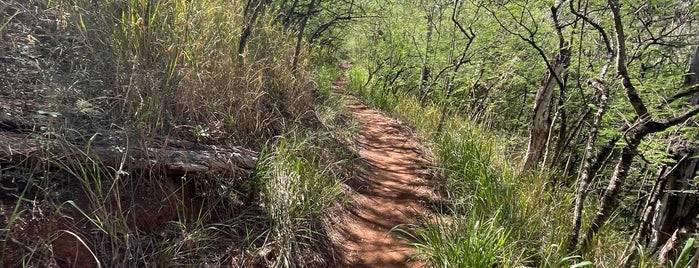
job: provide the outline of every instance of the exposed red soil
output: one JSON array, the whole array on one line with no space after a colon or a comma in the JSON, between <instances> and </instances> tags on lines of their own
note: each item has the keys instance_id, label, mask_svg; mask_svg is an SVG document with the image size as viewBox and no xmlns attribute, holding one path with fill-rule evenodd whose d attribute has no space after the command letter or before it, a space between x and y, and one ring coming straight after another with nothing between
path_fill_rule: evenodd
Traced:
<instances>
[{"instance_id":1,"label":"exposed red soil","mask_svg":"<svg viewBox=\"0 0 699 268\"><path fill-rule=\"evenodd\" d=\"M68 206L58 210L46 201L36 201L37 205L21 204L21 211L30 211L21 213L10 229L10 239L5 246L5 253L4 258L0 258L0 266L9 267L21 267L21 258L27 258L28 252L47 255L34 257L38 263L45 261L52 262L59 267L98 267L90 251L85 244L93 246L94 241L100 241L100 233L95 231L95 227L80 213ZM129 229L149 233L162 232L170 221L178 220L178 209L189 214L183 217L191 218L200 213L197 209L201 207L200 200L192 197L172 180L166 178L154 184L143 184L129 188L134 194L125 194L118 202L125 208L126 220ZM73 189L73 200L78 207L91 210L90 203L85 195L78 190ZM5 211L17 201L5 197L6 200L0 200L0 211ZM111 199L105 202L113 211L117 201ZM34 215L36 210L45 210L39 215ZM6 219L0 217L0 222L5 224Z\"/></svg>"},{"instance_id":2,"label":"exposed red soil","mask_svg":"<svg viewBox=\"0 0 699 268\"><path fill-rule=\"evenodd\" d=\"M344 258L345 265L353 267L420 267L424 265L412 259L415 252L405 241L396 237L396 233L391 231L394 227L415 222L426 215L427 211L423 204L428 198L431 192L427 179L429 175L428 169L429 163L426 159L424 150L414 136L394 120L379 112L370 108L354 97L348 95L346 103L350 113L361 125L356 142L360 159L354 163L355 175L346 182L350 189L352 201L333 221L335 231L332 238L337 246L345 251ZM346 82L343 78L335 84L335 92L342 92ZM343 70L349 66L345 62Z\"/></svg>"}]
</instances>

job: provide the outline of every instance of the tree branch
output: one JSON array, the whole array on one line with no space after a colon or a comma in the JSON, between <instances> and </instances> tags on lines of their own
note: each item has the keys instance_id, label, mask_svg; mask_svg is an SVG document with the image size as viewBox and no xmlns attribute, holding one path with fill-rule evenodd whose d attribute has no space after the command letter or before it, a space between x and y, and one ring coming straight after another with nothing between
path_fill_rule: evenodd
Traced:
<instances>
[{"instance_id":1,"label":"tree branch","mask_svg":"<svg viewBox=\"0 0 699 268\"><path fill-rule=\"evenodd\" d=\"M617 48L616 66L618 75L621 79L622 85L624 87L628 99L635 111L637 116L641 117L648 114L648 110L639 95L631 81L631 79L628 73L626 58L626 44L625 35L620 13L620 5L618 0L607 0L610 6L612 11L615 29L616 30Z\"/></svg>"},{"instance_id":2,"label":"tree branch","mask_svg":"<svg viewBox=\"0 0 699 268\"><path fill-rule=\"evenodd\" d=\"M692 109L681 115L660 123L664 128L661 131L668 128L679 124L682 123L696 115L699 114L699 104Z\"/></svg>"}]
</instances>

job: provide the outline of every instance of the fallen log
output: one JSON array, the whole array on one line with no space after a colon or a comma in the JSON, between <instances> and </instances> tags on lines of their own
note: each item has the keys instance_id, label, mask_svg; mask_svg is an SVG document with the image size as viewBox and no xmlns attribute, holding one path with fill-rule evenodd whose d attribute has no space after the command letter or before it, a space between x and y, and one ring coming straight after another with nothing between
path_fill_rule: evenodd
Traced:
<instances>
[{"instance_id":1,"label":"fallen log","mask_svg":"<svg viewBox=\"0 0 699 268\"><path fill-rule=\"evenodd\" d=\"M75 165L87 160L95 162L124 172L151 170L160 170L168 176L208 177L212 176L227 177L234 179L245 179L249 178L258 161L258 152L235 146L229 147L202 144L179 140L154 141L142 143L137 146L130 145L126 143L107 143L103 140L120 140L118 139L101 139L101 142L77 144L58 140L43 139L16 133L0 132L0 164L18 164L24 161L46 161L50 163Z\"/></svg>"}]
</instances>

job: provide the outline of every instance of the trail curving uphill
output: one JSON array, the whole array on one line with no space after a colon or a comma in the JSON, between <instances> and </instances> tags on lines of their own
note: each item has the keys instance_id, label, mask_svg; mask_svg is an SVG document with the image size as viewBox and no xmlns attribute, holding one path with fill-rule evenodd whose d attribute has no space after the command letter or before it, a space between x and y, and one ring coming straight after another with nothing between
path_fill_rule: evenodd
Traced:
<instances>
[{"instance_id":1,"label":"trail curving uphill","mask_svg":"<svg viewBox=\"0 0 699 268\"><path fill-rule=\"evenodd\" d=\"M352 200L344 210L331 221L334 226L332 238L335 245L343 251L343 265L350 267L420 267L424 265L410 259L416 253L407 243L395 237L395 233L388 233L393 227L403 224L415 223L428 214L423 204L430 196L431 190L427 179L429 162L425 157L425 151L411 133L391 118L365 105L355 97L346 96L346 104L350 113L361 124L358 136L355 141L360 158L356 160L353 167L355 174L346 183L351 193ZM346 80L342 79L335 83L335 91L341 94ZM348 64L343 64L343 69L347 68Z\"/></svg>"}]
</instances>

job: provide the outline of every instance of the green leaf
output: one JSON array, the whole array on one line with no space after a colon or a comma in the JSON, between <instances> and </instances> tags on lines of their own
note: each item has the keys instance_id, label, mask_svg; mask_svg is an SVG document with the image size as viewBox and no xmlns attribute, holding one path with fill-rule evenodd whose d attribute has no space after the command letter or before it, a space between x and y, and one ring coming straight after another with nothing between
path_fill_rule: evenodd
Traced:
<instances>
[{"instance_id":1,"label":"green leaf","mask_svg":"<svg viewBox=\"0 0 699 268\"><path fill-rule=\"evenodd\" d=\"M691 254L694 250L695 239L694 237L690 237L686 242L683 247L681 252L678 258L677 257L677 262L672 266L674 267L688 267L690 260Z\"/></svg>"}]
</instances>

